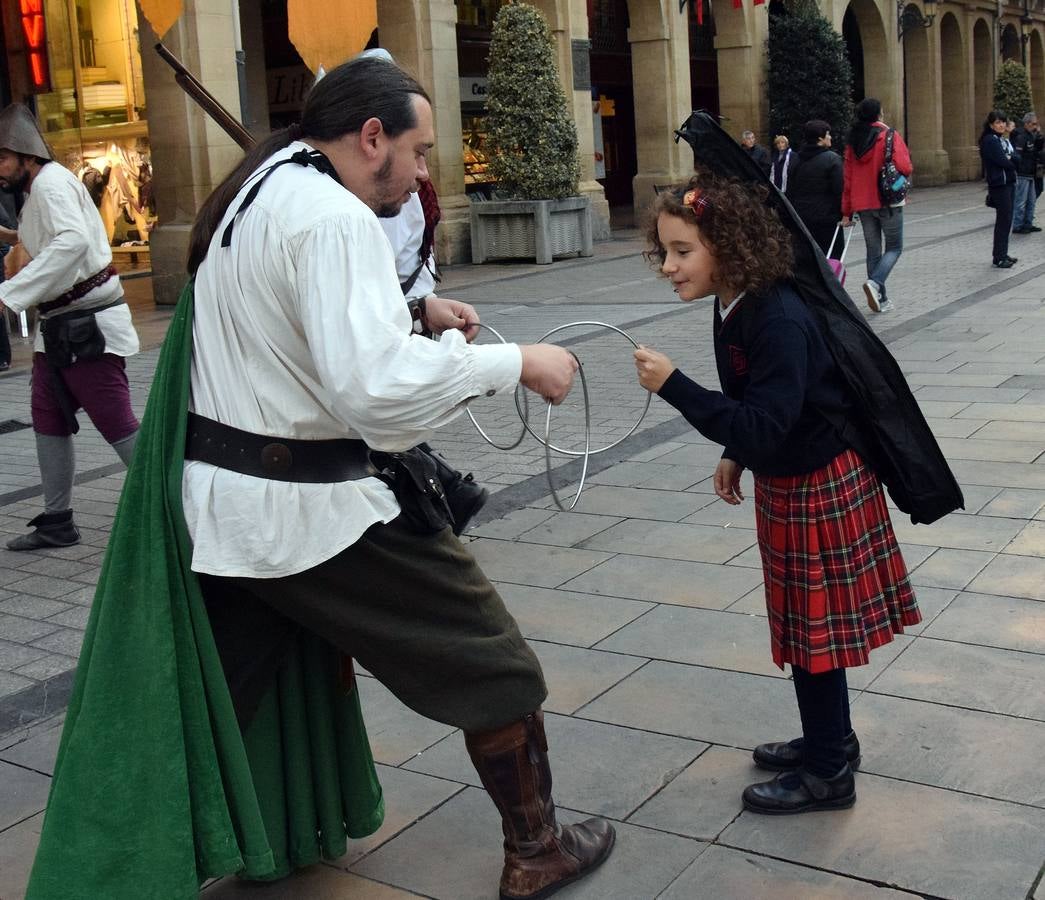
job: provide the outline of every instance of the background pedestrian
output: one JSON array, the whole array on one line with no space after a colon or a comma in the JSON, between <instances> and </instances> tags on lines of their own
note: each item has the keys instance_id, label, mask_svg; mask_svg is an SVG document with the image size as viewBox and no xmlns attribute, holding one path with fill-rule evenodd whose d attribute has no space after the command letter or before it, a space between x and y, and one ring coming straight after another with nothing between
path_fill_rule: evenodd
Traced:
<instances>
[{"instance_id":1,"label":"background pedestrian","mask_svg":"<svg viewBox=\"0 0 1045 900\"><path fill-rule=\"evenodd\" d=\"M771 164L771 181L782 193L787 191L790 176L798 160L796 154L790 149L788 137L778 134L773 140L773 148Z\"/></svg>"},{"instance_id":2,"label":"background pedestrian","mask_svg":"<svg viewBox=\"0 0 1045 900\"><path fill-rule=\"evenodd\" d=\"M1015 190L1017 174L1013 148L1005 136L1008 121L1001 110L991 110L986 118L979 142L979 149L987 185L987 204L995 208L996 217L993 235L992 264L998 268L1010 268L1018 260L1007 253L1013 215Z\"/></svg>"},{"instance_id":3,"label":"background pedestrian","mask_svg":"<svg viewBox=\"0 0 1045 900\"><path fill-rule=\"evenodd\" d=\"M828 255L835 230L841 219L841 204L843 188L843 165L841 157L832 150L832 137L829 124L823 120L812 120L804 124L803 134L804 144L797 154L798 162L790 177L786 194L793 207L824 253ZM839 239L830 255L840 259L845 240Z\"/></svg>"},{"instance_id":4,"label":"background pedestrian","mask_svg":"<svg viewBox=\"0 0 1045 900\"><path fill-rule=\"evenodd\" d=\"M887 133L891 130L882 120L881 104L876 98L865 98L856 107L856 120L848 135L844 161L844 179L842 205L843 225L851 225L853 215L859 215L866 246L867 279L863 288L868 307L874 312L889 312L893 307L886 290L886 279L901 256L903 245L903 216L904 200L890 204L883 203L879 190L879 176L885 161ZM894 131L893 160L898 171L909 178L913 172L909 151L900 133Z\"/></svg>"},{"instance_id":5,"label":"background pedestrian","mask_svg":"<svg viewBox=\"0 0 1045 900\"><path fill-rule=\"evenodd\" d=\"M1017 178L1014 196L1013 221L1012 234L1024 234L1042 231L1040 227L1034 225L1034 219L1037 196L1034 181L1042 159L1042 151L1045 146L1045 137L1041 134L1037 114L1031 110L1023 117L1022 126L1015 131L1010 140L1016 155Z\"/></svg>"},{"instance_id":6,"label":"background pedestrian","mask_svg":"<svg viewBox=\"0 0 1045 900\"><path fill-rule=\"evenodd\" d=\"M756 143L755 135L751 130L747 130L742 133L740 144L763 173L768 177L770 173L771 161L770 156L767 150Z\"/></svg>"}]
</instances>

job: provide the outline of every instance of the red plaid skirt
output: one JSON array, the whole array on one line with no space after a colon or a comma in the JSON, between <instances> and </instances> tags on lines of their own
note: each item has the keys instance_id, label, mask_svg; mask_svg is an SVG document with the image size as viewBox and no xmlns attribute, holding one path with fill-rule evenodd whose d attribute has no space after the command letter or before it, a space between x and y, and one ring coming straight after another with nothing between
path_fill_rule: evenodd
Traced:
<instances>
[{"instance_id":1,"label":"red plaid skirt","mask_svg":"<svg viewBox=\"0 0 1045 900\"><path fill-rule=\"evenodd\" d=\"M891 641L894 634L922 620L878 479L853 450L846 450L820 470L800 476L755 477L755 508L758 539L763 565L773 660L780 667L789 662L814 673L867 664L869 650Z\"/></svg>"}]
</instances>

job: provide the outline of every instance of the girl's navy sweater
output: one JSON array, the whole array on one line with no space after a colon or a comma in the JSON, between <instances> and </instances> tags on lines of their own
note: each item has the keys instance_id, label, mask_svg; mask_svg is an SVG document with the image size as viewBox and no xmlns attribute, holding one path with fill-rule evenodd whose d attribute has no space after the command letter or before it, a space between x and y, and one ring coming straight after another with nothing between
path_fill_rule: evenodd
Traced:
<instances>
[{"instance_id":1,"label":"girl's navy sweater","mask_svg":"<svg viewBox=\"0 0 1045 900\"><path fill-rule=\"evenodd\" d=\"M804 475L823 467L847 447L831 422L843 422L848 407L843 382L820 331L792 286L780 282L761 296L744 296L723 324L717 300L714 323L715 354L722 392L705 389L676 368L658 394L673 406L704 436L724 446L724 456L763 476Z\"/></svg>"}]
</instances>

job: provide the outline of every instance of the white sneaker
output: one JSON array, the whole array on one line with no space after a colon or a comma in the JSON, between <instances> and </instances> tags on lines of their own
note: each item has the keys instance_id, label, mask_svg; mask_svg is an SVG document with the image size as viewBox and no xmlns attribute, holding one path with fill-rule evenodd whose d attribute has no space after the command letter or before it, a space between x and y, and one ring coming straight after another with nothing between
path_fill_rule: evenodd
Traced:
<instances>
[{"instance_id":1,"label":"white sneaker","mask_svg":"<svg viewBox=\"0 0 1045 900\"><path fill-rule=\"evenodd\" d=\"M879 287L875 281L869 279L863 284L863 288L868 306L874 312L881 312L881 296Z\"/></svg>"},{"instance_id":2,"label":"white sneaker","mask_svg":"<svg viewBox=\"0 0 1045 900\"><path fill-rule=\"evenodd\" d=\"M894 308L892 301L887 299L879 302L879 312L884 313L891 312Z\"/></svg>"}]
</instances>

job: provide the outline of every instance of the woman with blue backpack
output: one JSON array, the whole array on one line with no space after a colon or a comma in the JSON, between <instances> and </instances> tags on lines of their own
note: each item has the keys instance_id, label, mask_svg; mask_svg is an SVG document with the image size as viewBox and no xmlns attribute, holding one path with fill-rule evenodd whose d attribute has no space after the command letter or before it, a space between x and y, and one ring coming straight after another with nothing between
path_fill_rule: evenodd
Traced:
<instances>
[{"instance_id":1,"label":"woman with blue backpack","mask_svg":"<svg viewBox=\"0 0 1045 900\"><path fill-rule=\"evenodd\" d=\"M874 313L889 312L893 307L886 294L886 280L902 253L903 241L903 206L913 167L908 149L901 135L881 121L881 102L874 98L865 98L856 107L856 120L849 133L844 157L842 210L844 226L852 225L853 215L859 215L865 241L868 280L862 285L868 306Z\"/></svg>"}]
</instances>

